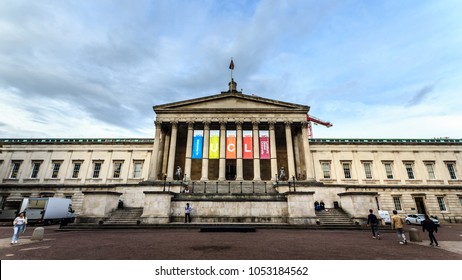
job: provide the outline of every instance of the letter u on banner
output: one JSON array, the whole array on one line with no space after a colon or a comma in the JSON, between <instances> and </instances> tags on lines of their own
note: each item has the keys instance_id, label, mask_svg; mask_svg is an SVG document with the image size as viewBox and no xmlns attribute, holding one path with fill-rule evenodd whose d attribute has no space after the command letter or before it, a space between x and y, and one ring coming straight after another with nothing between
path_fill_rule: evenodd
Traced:
<instances>
[{"instance_id":1,"label":"letter u on banner","mask_svg":"<svg viewBox=\"0 0 462 280\"><path fill-rule=\"evenodd\" d=\"M270 150L269 135L269 131L259 131L260 152L260 159L270 159Z\"/></svg>"},{"instance_id":2,"label":"letter u on banner","mask_svg":"<svg viewBox=\"0 0 462 280\"><path fill-rule=\"evenodd\" d=\"M236 159L237 155L236 148L236 131L227 131L226 134L226 159Z\"/></svg>"},{"instance_id":3,"label":"letter u on banner","mask_svg":"<svg viewBox=\"0 0 462 280\"><path fill-rule=\"evenodd\" d=\"M218 130L211 130L210 133L210 140L209 155L209 159L219 159L220 152L219 145L219 139L220 131Z\"/></svg>"},{"instance_id":4,"label":"letter u on banner","mask_svg":"<svg viewBox=\"0 0 462 280\"><path fill-rule=\"evenodd\" d=\"M244 130L243 133L243 158L246 159L252 159L253 157L253 150L252 131L250 130Z\"/></svg>"},{"instance_id":5,"label":"letter u on banner","mask_svg":"<svg viewBox=\"0 0 462 280\"><path fill-rule=\"evenodd\" d=\"M191 159L201 159L203 155L203 131L201 130L194 130L193 143Z\"/></svg>"}]
</instances>

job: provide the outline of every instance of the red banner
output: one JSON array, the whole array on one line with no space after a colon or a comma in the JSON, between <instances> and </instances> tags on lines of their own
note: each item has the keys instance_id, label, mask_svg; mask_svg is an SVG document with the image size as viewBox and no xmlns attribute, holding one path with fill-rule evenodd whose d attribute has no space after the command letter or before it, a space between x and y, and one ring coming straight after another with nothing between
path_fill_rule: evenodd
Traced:
<instances>
[{"instance_id":1,"label":"red banner","mask_svg":"<svg viewBox=\"0 0 462 280\"><path fill-rule=\"evenodd\" d=\"M251 130L244 130L243 133L243 159L253 159L253 143L252 139L253 139Z\"/></svg>"},{"instance_id":2,"label":"red banner","mask_svg":"<svg viewBox=\"0 0 462 280\"><path fill-rule=\"evenodd\" d=\"M260 152L260 159L270 159L270 150L269 135L269 131L259 131Z\"/></svg>"}]
</instances>

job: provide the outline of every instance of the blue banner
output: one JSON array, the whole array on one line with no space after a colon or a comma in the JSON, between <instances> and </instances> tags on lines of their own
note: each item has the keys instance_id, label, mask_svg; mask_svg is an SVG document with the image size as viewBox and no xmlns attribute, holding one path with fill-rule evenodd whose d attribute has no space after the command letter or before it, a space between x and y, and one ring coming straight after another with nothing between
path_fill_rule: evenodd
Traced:
<instances>
[{"instance_id":1,"label":"blue banner","mask_svg":"<svg viewBox=\"0 0 462 280\"><path fill-rule=\"evenodd\" d=\"M203 130L194 130L193 142L192 151L192 159L201 159L203 156Z\"/></svg>"}]
</instances>

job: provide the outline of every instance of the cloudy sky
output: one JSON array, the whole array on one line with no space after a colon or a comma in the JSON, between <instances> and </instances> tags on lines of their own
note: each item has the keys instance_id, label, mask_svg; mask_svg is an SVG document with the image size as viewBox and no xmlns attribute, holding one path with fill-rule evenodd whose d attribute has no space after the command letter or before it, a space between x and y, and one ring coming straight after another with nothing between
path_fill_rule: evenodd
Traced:
<instances>
[{"instance_id":1,"label":"cloudy sky","mask_svg":"<svg viewBox=\"0 0 462 280\"><path fill-rule=\"evenodd\" d=\"M462 4L459 0L445 1L407 0L403 1L307 0L230 1L210 0L174 1L170 0L134 1L40 1L2 0L0 4L0 138L97 138L153 137L155 116L151 106L215 94L228 89L230 57L234 58L235 68L233 76L244 93L311 106L311 115L334 123L332 127L314 126L314 137L319 138L430 138L439 137L462 138Z\"/></svg>"}]
</instances>

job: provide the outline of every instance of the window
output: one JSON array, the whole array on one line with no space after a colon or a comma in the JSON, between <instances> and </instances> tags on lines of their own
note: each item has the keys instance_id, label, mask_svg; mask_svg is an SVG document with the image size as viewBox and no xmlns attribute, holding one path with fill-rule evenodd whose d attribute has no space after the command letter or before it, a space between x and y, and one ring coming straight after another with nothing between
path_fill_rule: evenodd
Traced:
<instances>
[{"instance_id":1,"label":"window","mask_svg":"<svg viewBox=\"0 0 462 280\"><path fill-rule=\"evenodd\" d=\"M401 197L399 196L394 196L393 199L394 205L396 210L398 211L402 210L401 201Z\"/></svg>"},{"instance_id":2,"label":"window","mask_svg":"<svg viewBox=\"0 0 462 280\"><path fill-rule=\"evenodd\" d=\"M387 179L391 179L395 178L393 177L392 164L392 163L386 162L388 163L384 163L384 165L386 173Z\"/></svg>"},{"instance_id":3,"label":"window","mask_svg":"<svg viewBox=\"0 0 462 280\"><path fill-rule=\"evenodd\" d=\"M462 207L462 196L459 196L459 202Z\"/></svg>"},{"instance_id":4,"label":"window","mask_svg":"<svg viewBox=\"0 0 462 280\"><path fill-rule=\"evenodd\" d=\"M405 163L406 172L407 172L408 179L415 179L413 168L413 163Z\"/></svg>"},{"instance_id":5,"label":"window","mask_svg":"<svg viewBox=\"0 0 462 280\"><path fill-rule=\"evenodd\" d=\"M82 164L82 162L76 162L78 161L74 162L73 172L72 174L72 178L78 178L79 176L80 169Z\"/></svg>"},{"instance_id":6,"label":"window","mask_svg":"<svg viewBox=\"0 0 462 280\"><path fill-rule=\"evenodd\" d=\"M139 161L135 161L134 163L134 167L133 178L141 178L142 168L143 162Z\"/></svg>"},{"instance_id":7,"label":"window","mask_svg":"<svg viewBox=\"0 0 462 280\"><path fill-rule=\"evenodd\" d=\"M58 178L59 171L62 163L61 161L53 161L52 164L52 173L51 178Z\"/></svg>"},{"instance_id":8,"label":"window","mask_svg":"<svg viewBox=\"0 0 462 280\"><path fill-rule=\"evenodd\" d=\"M370 162L363 162L363 163L365 174L366 179L372 179L372 163Z\"/></svg>"},{"instance_id":9,"label":"window","mask_svg":"<svg viewBox=\"0 0 462 280\"><path fill-rule=\"evenodd\" d=\"M11 179L17 179L18 177L19 170L22 162L20 161L14 161L13 160L12 165L10 176Z\"/></svg>"},{"instance_id":10,"label":"window","mask_svg":"<svg viewBox=\"0 0 462 280\"><path fill-rule=\"evenodd\" d=\"M446 167L447 166L450 177L450 179L455 180L457 179L455 167L455 163L446 163Z\"/></svg>"},{"instance_id":11,"label":"window","mask_svg":"<svg viewBox=\"0 0 462 280\"><path fill-rule=\"evenodd\" d=\"M123 162L121 161L115 161L114 164L113 168L114 168L113 174L113 178L120 178L121 171L122 165Z\"/></svg>"},{"instance_id":12,"label":"window","mask_svg":"<svg viewBox=\"0 0 462 280\"><path fill-rule=\"evenodd\" d=\"M351 164L348 162L343 162L342 165L344 173L345 180L346 179L350 179L351 177Z\"/></svg>"},{"instance_id":13,"label":"window","mask_svg":"<svg viewBox=\"0 0 462 280\"><path fill-rule=\"evenodd\" d=\"M32 164L32 169L31 176L29 177L33 178L37 178L38 177L38 173L41 165L41 162L37 161L33 161Z\"/></svg>"},{"instance_id":14,"label":"window","mask_svg":"<svg viewBox=\"0 0 462 280\"><path fill-rule=\"evenodd\" d=\"M101 170L102 162L94 162L94 165L92 178L99 178L100 172Z\"/></svg>"},{"instance_id":15,"label":"window","mask_svg":"<svg viewBox=\"0 0 462 280\"><path fill-rule=\"evenodd\" d=\"M323 174L323 178L326 179L330 179L331 177L330 163L328 162L323 162L321 163Z\"/></svg>"},{"instance_id":16,"label":"window","mask_svg":"<svg viewBox=\"0 0 462 280\"><path fill-rule=\"evenodd\" d=\"M428 162L426 164L425 162L426 171L427 169L428 179L433 180L431 179L436 179L436 177L434 171L434 163Z\"/></svg>"},{"instance_id":17,"label":"window","mask_svg":"<svg viewBox=\"0 0 462 280\"><path fill-rule=\"evenodd\" d=\"M437 199L440 211L444 211L448 210L446 208L444 197L440 196L441 197L437 197Z\"/></svg>"}]
</instances>

